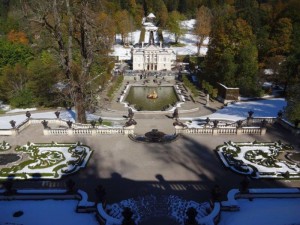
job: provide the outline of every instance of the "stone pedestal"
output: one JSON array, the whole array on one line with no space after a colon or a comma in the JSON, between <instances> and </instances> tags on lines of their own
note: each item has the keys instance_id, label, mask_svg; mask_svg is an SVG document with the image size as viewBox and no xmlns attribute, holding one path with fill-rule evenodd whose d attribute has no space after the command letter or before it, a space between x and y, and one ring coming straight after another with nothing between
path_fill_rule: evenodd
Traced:
<instances>
[{"instance_id":1,"label":"stone pedestal","mask_svg":"<svg viewBox=\"0 0 300 225\"><path fill-rule=\"evenodd\" d=\"M260 135L265 135L266 133L267 128L266 127L262 127L261 129L260 127Z\"/></svg>"},{"instance_id":2,"label":"stone pedestal","mask_svg":"<svg viewBox=\"0 0 300 225\"><path fill-rule=\"evenodd\" d=\"M242 128L236 128L236 133L237 135L241 135L242 133Z\"/></svg>"},{"instance_id":3,"label":"stone pedestal","mask_svg":"<svg viewBox=\"0 0 300 225\"><path fill-rule=\"evenodd\" d=\"M220 128L212 128L212 135L218 135L218 129Z\"/></svg>"},{"instance_id":4,"label":"stone pedestal","mask_svg":"<svg viewBox=\"0 0 300 225\"><path fill-rule=\"evenodd\" d=\"M72 134L73 136L73 130L74 129L70 128L67 130L67 134L71 136Z\"/></svg>"}]
</instances>

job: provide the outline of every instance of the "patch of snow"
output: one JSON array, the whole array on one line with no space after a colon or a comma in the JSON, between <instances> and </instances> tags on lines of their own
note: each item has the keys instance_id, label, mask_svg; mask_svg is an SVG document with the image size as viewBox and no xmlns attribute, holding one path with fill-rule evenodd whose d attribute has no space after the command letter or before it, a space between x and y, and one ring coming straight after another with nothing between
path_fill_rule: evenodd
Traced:
<instances>
[{"instance_id":1,"label":"patch of snow","mask_svg":"<svg viewBox=\"0 0 300 225\"><path fill-rule=\"evenodd\" d=\"M17 190L17 193L20 194L60 194L65 193L68 191L65 189L40 189L42 190L36 189L20 189L22 190Z\"/></svg>"},{"instance_id":2,"label":"patch of snow","mask_svg":"<svg viewBox=\"0 0 300 225\"><path fill-rule=\"evenodd\" d=\"M196 22L196 21L195 19L191 19L189 20L184 20L180 22L180 25L182 29L189 30L193 30L195 26Z\"/></svg>"},{"instance_id":3,"label":"patch of snow","mask_svg":"<svg viewBox=\"0 0 300 225\"><path fill-rule=\"evenodd\" d=\"M272 225L295 224L300 224L300 219L299 215L300 207L300 198L289 198L265 199L256 198L251 201L247 199L238 199L237 201L241 211L231 212L221 211L221 213L219 225L241 225L239 224L248 225L264 225L268 224Z\"/></svg>"},{"instance_id":4,"label":"patch of snow","mask_svg":"<svg viewBox=\"0 0 300 225\"><path fill-rule=\"evenodd\" d=\"M76 209L78 202L77 200L16 200L12 201L0 201L0 224L13 224L18 225L22 224L39 225L77 225L81 224L98 225L95 215L90 213L76 213ZM22 211L23 215L19 217L14 217L13 214L18 211Z\"/></svg>"},{"instance_id":5,"label":"patch of snow","mask_svg":"<svg viewBox=\"0 0 300 225\"><path fill-rule=\"evenodd\" d=\"M17 108L10 110L5 113L16 113L21 112L34 111L38 109L36 108L26 108L24 109Z\"/></svg>"},{"instance_id":6,"label":"patch of snow","mask_svg":"<svg viewBox=\"0 0 300 225\"><path fill-rule=\"evenodd\" d=\"M234 121L246 119L248 115L248 111L253 111L254 113L254 117L277 117L277 115L278 111L283 109L287 104L286 100L283 98L277 98L273 99L266 99L253 101L241 102L237 102L224 107L224 108L219 110L215 113L197 118L181 118L185 120L200 119L206 119L208 116L211 120L214 119L219 119L230 120Z\"/></svg>"},{"instance_id":7,"label":"patch of snow","mask_svg":"<svg viewBox=\"0 0 300 225\"><path fill-rule=\"evenodd\" d=\"M264 69L264 73L267 75L273 75L274 73L273 69Z\"/></svg>"}]
</instances>

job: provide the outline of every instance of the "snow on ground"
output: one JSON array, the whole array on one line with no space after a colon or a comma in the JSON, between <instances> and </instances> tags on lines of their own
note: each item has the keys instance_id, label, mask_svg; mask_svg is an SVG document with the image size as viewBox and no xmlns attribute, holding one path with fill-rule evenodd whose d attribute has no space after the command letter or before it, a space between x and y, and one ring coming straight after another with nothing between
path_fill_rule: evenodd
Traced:
<instances>
[{"instance_id":1,"label":"snow on ground","mask_svg":"<svg viewBox=\"0 0 300 225\"><path fill-rule=\"evenodd\" d=\"M256 117L277 117L277 115L278 111L283 109L286 105L287 104L285 99L283 98L277 98L275 99L268 99L252 101L242 102L237 102L233 104L231 104L223 108L212 114L201 117L198 118L201 119L205 119L208 117L211 119L223 119L232 120L234 121L246 119L248 116L248 111L252 110L254 112L253 116ZM192 118L182 118L185 119L189 120Z\"/></svg>"},{"instance_id":2,"label":"snow on ground","mask_svg":"<svg viewBox=\"0 0 300 225\"><path fill-rule=\"evenodd\" d=\"M196 20L195 19L191 19L189 20L185 20L180 22L181 28L187 30L191 31L192 30L193 30L196 23Z\"/></svg>"},{"instance_id":3,"label":"snow on ground","mask_svg":"<svg viewBox=\"0 0 300 225\"><path fill-rule=\"evenodd\" d=\"M285 163L281 162L281 160L275 163L277 165L281 167L268 167L254 163L244 158L247 151L256 151L260 150L268 154L270 153L270 146L239 146L241 151L236 158L235 156L234 159L243 161L245 165L251 165L257 168L259 173L266 173L273 172L280 173L284 173L288 171L293 174L295 173L299 173L300 169L296 167L293 167L294 169L289 168Z\"/></svg>"},{"instance_id":4,"label":"snow on ground","mask_svg":"<svg viewBox=\"0 0 300 225\"><path fill-rule=\"evenodd\" d=\"M27 200L18 200L14 201L0 201L0 224L12 224L19 225L23 224L38 225L80 225L84 224L89 225L99 225L94 214L90 213L76 213L77 200L37 200L33 201ZM23 215L19 217L13 217L13 214L18 211L22 211Z\"/></svg>"},{"instance_id":5,"label":"snow on ground","mask_svg":"<svg viewBox=\"0 0 300 225\"><path fill-rule=\"evenodd\" d=\"M0 116L0 129L10 129L11 127L10 123L8 123L12 120L16 121L16 127L27 119L24 112L24 114L20 115L8 115ZM56 112L54 111L50 111L48 112L31 113L31 118L36 119L55 119L56 117L54 113ZM64 111L60 111L60 119L61 119L65 121L71 120L69 121L75 122L76 114L77 113L73 110L62 110ZM87 113L86 112L87 120L88 121L95 120L99 120L99 116L93 114ZM100 117L103 119L112 120L124 120L124 118Z\"/></svg>"},{"instance_id":6,"label":"snow on ground","mask_svg":"<svg viewBox=\"0 0 300 225\"><path fill-rule=\"evenodd\" d=\"M129 43L134 44L139 43L140 33L142 32L139 30L135 30L137 31L129 32L128 35L128 39ZM122 41L121 34L116 34L115 37L115 43L121 45L122 43Z\"/></svg>"},{"instance_id":7,"label":"snow on ground","mask_svg":"<svg viewBox=\"0 0 300 225\"><path fill-rule=\"evenodd\" d=\"M300 208L300 198L294 198L263 199L255 198L251 201L244 199L238 199L237 201L240 207L240 211L234 212L221 212L221 219L219 225L254 225L293 225L300 224L300 218L299 214Z\"/></svg>"},{"instance_id":8,"label":"snow on ground","mask_svg":"<svg viewBox=\"0 0 300 225\"><path fill-rule=\"evenodd\" d=\"M121 45L114 45L113 48L113 52L110 54L113 56L117 56L119 60L130 60L131 58L131 48L126 48Z\"/></svg>"},{"instance_id":9,"label":"snow on ground","mask_svg":"<svg viewBox=\"0 0 300 225\"><path fill-rule=\"evenodd\" d=\"M179 40L180 43L186 45L182 47L173 47L177 55L193 55L197 54L197 36L193 34L193 29L195 22L194 18L190 20L185 20L181 22L181 27L185 30L185 34L180 37ZM117 44L113 46L113 53L110 55L118 56L119 60L131 60L130 48L124 48L121 44L121 35L117 33L116 38L116 42ZM128 38L130 43L135 44L139 42L140 35L141 31L137 30L128 34ZM166 30L163 30L164 43L175 42L175 35ZM157 28L151 23L144 23L145 28L146 30L144 40L145 44L149 42L149 33L148 29ZM200 55L206 55L208 49L207 46L209 42L208 36L203 42L203 46L200 50ZM157 44L159 40L157 32L154 32L154 39Z\"/></svg>"}]
</instances>

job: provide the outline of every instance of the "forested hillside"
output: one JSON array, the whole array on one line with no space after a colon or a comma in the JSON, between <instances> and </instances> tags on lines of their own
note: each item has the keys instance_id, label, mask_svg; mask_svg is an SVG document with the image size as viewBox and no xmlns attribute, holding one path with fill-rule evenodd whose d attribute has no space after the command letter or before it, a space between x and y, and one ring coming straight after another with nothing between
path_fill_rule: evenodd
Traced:
<instances>
[{"instance_id":1,"label":"forested hillside","mask_svg":"<svg viewBox=\"0 0 300 225\"><path fill-rule=\"evenodd\" d=\"M142 18L152 11L156 16L156 22L158 26L171 32L180 34L177 25L181 20L195 18L196 22L194 33L199 36L198 44L201 45L205 37L210 36L207 56L200 66L202 70L201 79L215 85L219 81L226 85L240 87L242 95L251 96L261 95L260 82L269 81L284 87L289 101L287 112L293 120L299 118L300 106L299 74L300 52L300 1L296 0L144 0L47 0L43 1L35 0L0 0L0 99L16 107L40 106L47 107L60 105L75 106L79 113L79 121L85 121L84 111L96 103L96 95L105 85L110 78L110 71L113 67L115 61L109 56L116 34L120 34L125 38L128 33L136 29L140 29ZM266 77L265 69L272 72Z\"/></svg>"}]
</instances>

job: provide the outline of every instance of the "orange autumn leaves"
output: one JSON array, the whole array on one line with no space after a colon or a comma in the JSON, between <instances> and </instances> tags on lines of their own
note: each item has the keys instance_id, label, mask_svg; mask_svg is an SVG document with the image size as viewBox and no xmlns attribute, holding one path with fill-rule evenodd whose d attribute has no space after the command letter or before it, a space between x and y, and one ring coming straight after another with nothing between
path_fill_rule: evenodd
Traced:
<instances>
[{"instance_id":1,"label":"orange autumn leaves","mask_svg":"<svg viewBox=\"0 0 300 225\"><path fill-rule=\"evenodd\" d=\"M25 33L21 31L19 31L11 30L7 35L7 40L13 43L18 43L26 45L30 42L29 41Z\"/></svg>"}]
</instances>

